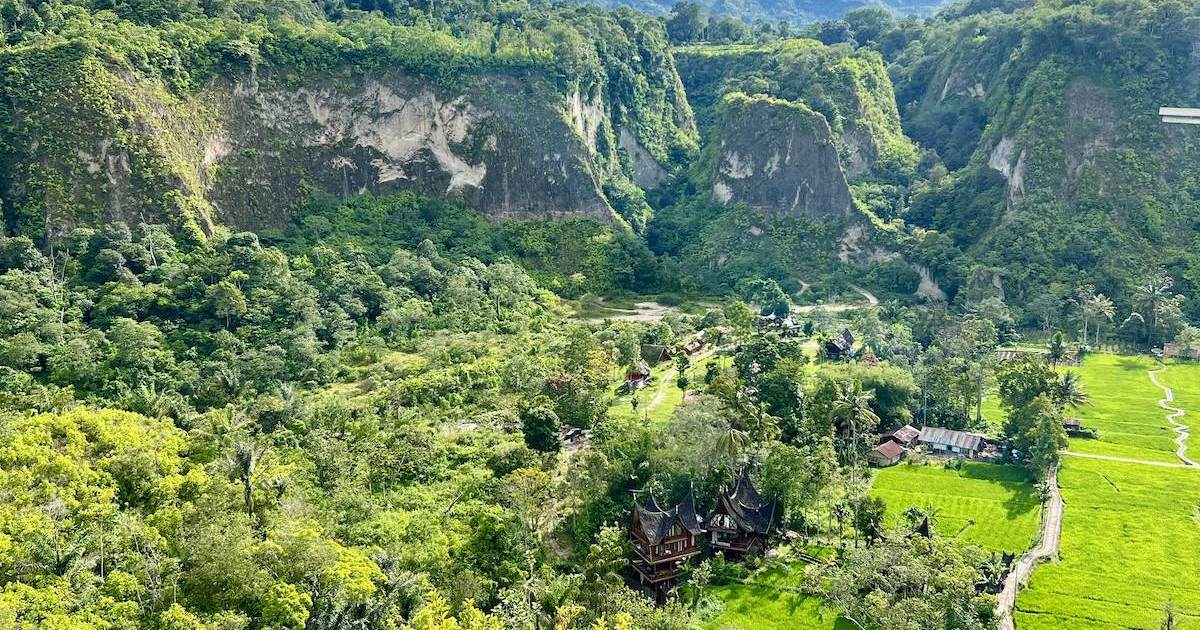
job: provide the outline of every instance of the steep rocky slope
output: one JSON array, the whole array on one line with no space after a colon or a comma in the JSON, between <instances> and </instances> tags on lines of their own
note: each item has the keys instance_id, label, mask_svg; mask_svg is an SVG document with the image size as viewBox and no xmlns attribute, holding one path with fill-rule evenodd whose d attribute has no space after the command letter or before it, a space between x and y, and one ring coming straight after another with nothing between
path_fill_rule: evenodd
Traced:
<instances>
[{"instance_id":1,"label":"steep rocky slope","mask_svg":"<svg viewBox=\"0 0 1200 630\"><path fill-rule=\"evenodd\" d=\"M1193 2L1163 4L1080 2L1065 7L1043 1L1008 13L986 12L929 24L921 41L899 54L891 67L906 116L906 126L922 143L943 155L953 174L916 194L906 221L947 234L964 254L958 265L939 265L938 273L980 294L994 293L1022 303L1048 289L1051 282L1090 282L1109 295L1128 295L1136 279L1156 266L1164 266L1186 292L1196 287L1200 266L1187 251L1194 247L1198 225L1195 208L1200 201L1200 128L1163 126L1156 117L1159 105L1200 103L1200 6ZM931 257L947 261L944 248Z\"/></svg>"},{"instance_id":2,"label":"steep rocky slope","mask_svg":"<svg viewBox=\"0 0 1200 630\"><path fill-rule=\"evenodd\" d=\"M0 189L7 229L53 242L77 226L121 220L131 224L171 222L200 235L219 225L258 230L286 225L307 195L317 192L339 196L407 190L463 201L494 219L541 216L581 216L638 226L649 211L632 180L651 188L676 166L672 160L695 149L697 131L659 26L650 20L616 22L601 14L582 15L610 30L608 46L625 44L642 53L636 63L610 67L597 58L565 81L554 57L534 54L514 64L495 57L476 61L452 49L444 54L460 66L448 77L402 58L371 64L353 63L358 51L303 70L286 60L232 58L216 72L207 67L179 80L163 64L77 40L7 48L0 63L11 70L0 80L5 106L1 108Z\"/></svg>"},{"instance_id":3,"label":"steep rocky slope","mask_svg":"<svg viewBox=\"0 0 1200 630\"><path fill-rule=\"evenodd\" d=\"M717 146L717 166L712 185L713 197L721 204L741 203L755 210L781 213L817 220L846 218L851 208L851 198L831 131L824 117L800 103L780 100L761 95L752 97L736 91L724 97Z\"/></svg>"}]
</instances>

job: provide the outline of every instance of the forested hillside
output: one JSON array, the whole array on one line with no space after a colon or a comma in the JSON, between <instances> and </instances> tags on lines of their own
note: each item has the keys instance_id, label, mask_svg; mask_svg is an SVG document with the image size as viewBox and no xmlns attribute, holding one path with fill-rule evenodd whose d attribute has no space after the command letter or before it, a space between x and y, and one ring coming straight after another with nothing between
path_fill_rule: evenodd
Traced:
<instances>
[{"instance_id":1,"label":"forested hillside","mask_svg":"<svg viewBox=\"0 0 1200 630\"><path fill-rule=\"evenodd\" d=\"M819 20L839 20L849 11L868 6L882 6L902 17L908 15L929 15L950 2L946 0L800 0L707 1L698 3L714 14L738 18L747 22L764 21L773 24L784 21L801 24ZM663 15L670 11L675 3L665 0L594 0L595 4L610 8L629 7L654 15Z\"/></svg>"},{"instance_id":2,"label":"forested hillside","mask_svg":"<svg viewBox=\"0 0 1200 630\"><path fill-rule=\"evenodd\" d=\"M1102 395L1098 412L1075 371L1095 352L1200 354L1200 127L1163 127L1159 105L1200 106L1200 0L968 0L921 19L845 2L617 8L567 2L378 0L0 0L0 630L675 630L780 627L989 630L1006 614L1002 589L1053 488L1062 450L1175 464L1178 426L1143 379L1152 359L1106 358L1139 391L1137 421ZM974 443L972 464L898 444L919 425ZM754 545L721 554L709 515L736 499ZM1180 618L1200 618L1187 582L1162 585L1141 613L1181 600ZM1195 396L1182 362L1164 361L1179 389L1178 406ZM913 469L887 480L870 469L907 456ZM643 547L682 558L649 563Z\"/></svg>"}]
</instances>

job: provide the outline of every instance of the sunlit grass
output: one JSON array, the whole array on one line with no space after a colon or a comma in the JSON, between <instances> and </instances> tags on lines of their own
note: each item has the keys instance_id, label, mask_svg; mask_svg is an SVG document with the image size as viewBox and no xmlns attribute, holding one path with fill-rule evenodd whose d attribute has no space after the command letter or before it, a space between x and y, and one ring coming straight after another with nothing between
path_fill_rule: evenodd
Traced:
<instances>
[{"instance_id":1,"label":"sunlit grass","mask_svg":"<svg viewBox=\"0 0 1200 630\"><path fill-rule=\"evenodd\" d=\"M1158 366L1152 358L1103 354L1093 354L1086 357L1083 365L1075 369L1080 374L1090 402L1082 408L1068 412L1082 420L1085 427L1099 430L1099 440L1073 438L1069 446L1072 451L1151 461L1176 462L1173 440L1175 435L1166 420L1165 413L1157 404L1162 392L1150 381L1147 372Z\"/></svg>"},{"instance_id":2,"label":"sunlit grass","mask_svg":"<svg viewBox=\"0 0 1200 630\"><path fill-rule=\"evenodd\" d=\"M744 582L711 587L710 592L723 602L724 608L721 614L703 625L704 630L738 629L742 630L852 630L855 626L824 606L821 598L794 591L800 580L800 573L805 565L797 563L787 567L781 566L751 576Z\"/></svg>"},{"instance_id":3,"label":"sunlit grass","mask_svg":"<svg viewBox=\"0 0 1200 630\"><path fill-rule=\"evenodd\" d=\"M1035 571L1030 589L1019 596L1017 620L1018 628L1068 630L1134 628L1159 629L1163 604L1170 600L1185 617L1176 627L1185 630L1200 627L1200 471L1078 458L1065 459L1059 478L1066 504L1060 563L1042 566Z\"/></svg>"},{"instance_id":4,"label":"sunlit grass","mask_svg":"<svg viewBox=\"0 0 1200 630\"><path fill-rule=\"evenodd\" d=\"M977 463L966 463L961 471L944 468L941 464L921 465L903 464L878 471L871 493L887 502L889 523L894 526L902 522L902 512L912 505L923 508L932 505L937 509L937 530L942 536L956 537L992 550L1019 553L1028 548L1038 528L1040 516L1040 501L1034 485L1024 470L1016 467Z\"/></svg>"},{"instance_id":5,"label":"sunlit grass","mask_svg":"<svg viewBox=\"0 0 1200 630\"><path fill-rule=\"evenodd\" d=\"M1167 369L1158 374L1160 382L1173 390L1175 398L1175 407L1185 410L1185 415L1179 420L1184 424L1191 425L1190 436L1187 444L1189 451L1192 455L1200 456L1200 439L1197 435L1200 431L1200 362L1173 361L1168 363Z\"/></svg>"}]
</instances>

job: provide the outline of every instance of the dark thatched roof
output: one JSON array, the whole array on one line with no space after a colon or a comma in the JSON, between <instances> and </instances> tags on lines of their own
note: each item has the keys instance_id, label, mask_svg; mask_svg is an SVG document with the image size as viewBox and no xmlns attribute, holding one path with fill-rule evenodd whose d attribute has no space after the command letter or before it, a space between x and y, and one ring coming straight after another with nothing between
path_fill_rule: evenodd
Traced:
<instances>
[{"instance_id":1,"label":"dark thatched roof","mask_svg":"<svg viewBox=\"0 0 1200 630\"><path fill-rule=\"evenodd\" d=\"M699 535L702 530L700 518L696 515L693 491L689 491L681 502L669 510L663 510L651 493L645 506L635 505L636 518L634 527L640 527L641 534L652 544L658 544L668 535L676 522L693 535Z\"/></svg>"},{"instance_id":2,"label":"dark thatched roof","mask_svg":"<svg viewBox=\"0 0 1200 630\"><path fill-rule=\"evenodd\" d=\"M714 512L721 508L733 518L740 530L760 534L767 534L773 525L777 502L764 500L754 487L748 474L744 470L731 485L720 496Z\"/></svg>"}]
</instances>

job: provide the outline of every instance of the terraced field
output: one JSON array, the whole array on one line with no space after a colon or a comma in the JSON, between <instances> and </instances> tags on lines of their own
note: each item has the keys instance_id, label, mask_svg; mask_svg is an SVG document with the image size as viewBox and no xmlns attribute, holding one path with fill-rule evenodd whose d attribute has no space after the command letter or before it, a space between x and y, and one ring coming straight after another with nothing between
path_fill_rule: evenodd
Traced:
<instances>
[{"instance_id":1,"label":"terraced field","mask_svg":"<svg viewBox=\"0 0 1200 630\"><path fill-rule=\"evenodd\" d=\"M1200 362L1169 362L1167 369L1157 375L1160 382L1173 390L1175 398L1174 406L1185 410L1187 414L1179 421L1190 426L1190 437L1187 444L1190 455L1194 459L1200 458L1200 390Z\"/></svg>"},{"instance_id":2,"label":"terraced field","mask_svg":"<svg viewBox=\"0 0 1200 630\"><path fill-rule=\"evenodd\" d=\"M940 465L925 466L904 464L879 471L872 488L872 494L883 498L888 506L889 524L895 525L901 521L903 511L911 506L925 507L932 504L937 510L936 528L942 536L958 537L992 550L1019 553L1027 549L1039 526L1040 501L1034 485L1021 468L979 463L966 463L961 471L946 469Z\"/></svg>"},{"instance_id":3,"label":"terraced field","mask_svg":"<svg viewBox=\"0 0 1200 630\"><path fill-rule=\"evenodd\" d=\"M1160 629L1165 604L1172 601L1177 613L1177 630L1200 630L1200 468L1183 468L1173 454L1173 435L1157 402L1162 395L1145 374L1156 365L1150 359L1092 355L1080 371L1093 402L1080 414L1086 425L1102 430L1101 440L1072 440L1070 450L1174 464L1170 466L1065 457L1059 478L1065 505L1060 562L1037 568L1029 589L1018 596L1015 620L1021 630L1087 630ZM1176 405L1189 411L1183 422L1200 417L1200 366L1173 363L1157 377L1175 391Z\"/></svg>"},{"instance_id":4,"label":"terraced field","mask_svg":"<svg viewBox=\"0 0 1200 630\"><path fill-rule=\"evenodd\" d=\"M1150 381L1147 372L1159 366L1152 358L1101 354L1087 356L1082 367L1076 368L1082 378L1091 403L1072 413L1081 419L1085 427L1100 430L1100 439L1072 439L1069 450L1077 452L1132 459L1166 462L1179 462L1175 456L1174 433L1157 401L1162 397L1162 391ZM1162 376L1166 383L1177 377L1170 367ZM1178 388L1176 394L1182 396L1184 389Z\"/></svg>"},{"instance_id":5,"label":"terraced field","mask_svg":"<svg viewBox=\"0 0 1200 630\"><path fill-rule=\"evenodd\" d=\"M1177 630L1196 630L1200 625L1200 469L1171 468L1069 457L1058 475L1066 506L1059 563L1041 566L1034 573L1030 588L1018 596L1015 620L1020 630L1114 630L1132 628L1157 630L1160 626L1163 605L1169 600L1185 615Z\"/></svg>"}]
</instances>

